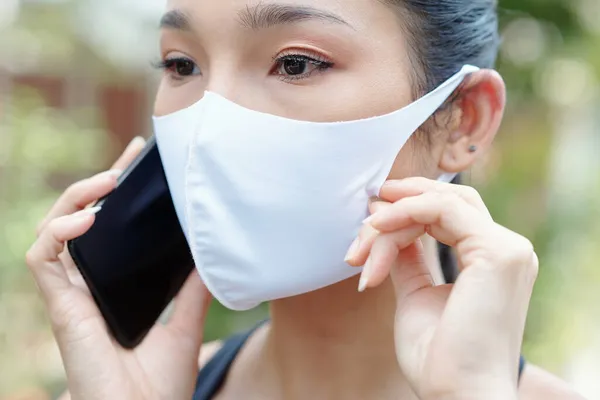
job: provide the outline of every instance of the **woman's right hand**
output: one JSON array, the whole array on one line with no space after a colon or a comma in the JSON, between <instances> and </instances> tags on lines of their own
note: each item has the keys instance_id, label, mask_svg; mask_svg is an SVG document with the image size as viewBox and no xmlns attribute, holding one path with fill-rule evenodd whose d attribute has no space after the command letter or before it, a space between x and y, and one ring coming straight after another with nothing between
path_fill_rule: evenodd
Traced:
<instances>
[{"instance_id":1,"label":"woman's right hand","mask_svg":"<svg viewBox=\"0 0 600 400\"><path fill-rule=\"evenodd\" d=\"M144 341L134 350L125 350L112 338L98 309L89 291L66 249L65 243L85 233L94 223L94 210L85 207L115 188L119 171L131 162L144 146L144 140L136 139L130 144L112 170L74 184L62 195L38 228L38 238L27 253L27 262L44 300L65 367L71 399L100 400L126 399L137 400L172 399L191 399L198 370L197 362L202 341L204 320L211 298L196 272L192 273L177 298L174 313L166 325L156 324Z\"/></svg>"}]
</instances>

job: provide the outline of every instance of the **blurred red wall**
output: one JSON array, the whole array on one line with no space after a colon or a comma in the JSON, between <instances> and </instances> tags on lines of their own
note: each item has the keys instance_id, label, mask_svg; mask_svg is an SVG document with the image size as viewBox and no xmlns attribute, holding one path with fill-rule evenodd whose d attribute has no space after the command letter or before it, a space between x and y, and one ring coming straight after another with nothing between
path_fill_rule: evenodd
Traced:
<instances>
[{"instance_id":1,"label":"blurred red wall","mask_svg":"<svg viewBox=\"0 0 600 400\"><path fill-rule=\"evenodd\" d=\"M98 110L100 118L112 141L116 144L115 148L123 148L134 136L148 134L144 131L147 127L145 119L147 115L148 93L144 88L115 84L97 84L89 81L82 85L80 81L75 81L68 77L61 77L37 75L4 76L11 92L23 88L30 88L36 90L44 99L48 105L55 108L64 109L79 106L68 99L83 100L90 106Z\"/></svg>"}]
</instances>

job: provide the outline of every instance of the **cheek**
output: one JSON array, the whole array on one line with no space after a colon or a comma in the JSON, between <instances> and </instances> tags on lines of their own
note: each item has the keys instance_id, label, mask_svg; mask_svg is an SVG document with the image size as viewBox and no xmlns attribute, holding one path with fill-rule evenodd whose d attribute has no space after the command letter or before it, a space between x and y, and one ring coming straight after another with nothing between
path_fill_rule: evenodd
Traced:
<instances>
[{"instance_id":1,"label":"cheek","mask_svg":"<svg viewBox=\"0 0 600 400\"><path fill-rule=\"evenodd\" d=\"M179 83L175 81L171 82L168 77L162 79L157 93L154 106L154 116L161 116L167 115L191 106L202 98L205 89L200 79L198 82L193 82Z\"/></svg>"},{"instance_id":2,"label":"cheek","mask_svg":"<svg viewBox=\"0 0 600 400\"><path fill-rule=\"evenodd\" d=\"M362 68L352 70L325 72L323 76L318 76L310 85L302 87L278 82L277 88L270 91L268 101L264 111L289 118L318 122L352 121L367 118L384 115L403 108L411 102L411 92L407 80L398 79L399 83L388 80L380 80L375 78ZM398 75L397 71L387 71L386 76L393 76Z\"/></svg>"},{"instance_id":3,"label":"cheek","mask_svg":"<svg viewBox=\"0 0 600 400\"><path fill-rule=\"evenodd\" d=\"M423 176L429 178L433 178L437 173L437 166L427 146L422 140L414 135L411 138L400 151L387 178L393 180L402 179L414 176Z\"/></svg>"}]
</instances>

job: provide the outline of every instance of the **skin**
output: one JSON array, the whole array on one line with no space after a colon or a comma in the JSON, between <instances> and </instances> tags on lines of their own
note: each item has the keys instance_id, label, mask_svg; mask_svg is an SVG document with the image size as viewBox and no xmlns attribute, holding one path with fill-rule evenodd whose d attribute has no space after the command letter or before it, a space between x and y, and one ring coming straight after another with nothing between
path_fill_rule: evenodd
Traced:
<instances>
[{"instance_id":1,"label":"skin","mask_svg":"<svg viewBox=\"0 0 600 400\"><path fill-rule=\"evenodd\" d=\"M505 87L499 74L486 69L471 75L445 116L443 125L429 124L429 142L417 134L401 151L380 197L370 204L373 217L367 221L345 260L352 266L366 265L362 276L304 295L272 302L270 323L257 331L240 353L217 399L277 399L334 398L357 399L581 399L555 377L529 364L517 390L517 365L529 301L539 266L530 241L495 223L474 189L433 182L442 172L458 172L469 168L491 144L501 122L505 101ZM344 19L346 24L312 19L258 29L240 27L238 13L258 3L251 1L171 0L167 8L185 10L190 29L162 29L161 58L186 57L191 63L167 67L157 96L155 115L165 115L193 104L208 89L247 107L291 118L315 121L351 120L387 113L413 102L409 54L398 16L377 1L293 0L285 4L319 7ZM64 247L64 242L82 234L94 223L94 214L84 207L114 188L118 170L74 184L58 201L38 229L38 239L27 254L27 261L43 296L64 362L72 399L191 399L198 369L219 349L219 342L201 346L204 320L210 296L194 272L176 300L175 314L167 326L157 325L140 347L128 352L119 347L107 332L101 316ZM439 267L432 237L454 247L463 273L455 285L432 286L432 272ZM333 63L329 69L314 68L301 79L289 80L283 66L272 60L292 53ZM114 167L124 169L144 144L137 139ZM186 76L176 73L183 70L192 72Z\"/></svg>"}]
</instances>

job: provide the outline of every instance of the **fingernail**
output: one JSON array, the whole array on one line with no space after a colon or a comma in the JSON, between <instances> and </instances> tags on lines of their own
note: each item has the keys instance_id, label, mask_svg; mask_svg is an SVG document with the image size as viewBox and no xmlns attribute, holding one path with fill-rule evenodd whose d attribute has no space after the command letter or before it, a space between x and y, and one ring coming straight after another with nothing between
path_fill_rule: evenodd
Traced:
<instances>
[{"instance_id":1,"label":"fingernail","mask_svg":"<svg viewBox=\"0 0 600 400\"><path fill-rule=\"evenodd\" d=\"M78 212L73 215L77 220L82 222L87 221L93 215L97 214L102 208L101 206L95 206L97 207L92 207L84 209Z\"/></svg>"},{"instance_id":2,"label":"fingernail","mask_svg":"<svg viewBox=\"0 0 600 400\"><path fill-rule=\"evenodd\" d=\"M108 175L115 178L119 178L122 175L123 171L123 170L118 169L114 169L106 172L107 174Z\"/></svg>"},{"instance_id":3,"label":"fingernail","mask_svg":"<svg viewBox=\"0 0 600 400\"><path fill-rule=\"evenodd\" d=\"M122 170L118 169L114 169L112 170L105 171L103 172L98 174L97 176L102 178L106 178L117 179L123 172Z\"/></svg>"},{"instance_id":4,"label":"fingernail","mask_svg":"<svg viewBox=\"0 0 600 400\"><path fill-rule=\"evenodd\" d=\"M369 282L369 277L371 266L371 258L370 255L366 262L360 277L358 289L359 292L364 292L366 289Z\"/></svg>"},{"instance_id":5,"label":"fingernail","mask_svg":"<svg viewBox=\"0 0 600 400\"><path fill-rule=\"evenodd\" d=\"M91 207L87 209L83 210L85 214L90 215L94 215L98 213L102 208L101 206L97 206L95 207Z\"/></svg>"},{"instance_id":6,"label":"fingernail","mask_svg":"<svg viewBox=\"0 0 600 400\"><path fill-rule=\"evenodd\" d=\"M125 148L123 152L124 153L126 153L131 149L137 146L145 146L146 142L146 140L141 136L135 136L129 143Z\"/></svg>"},{"instance_id":7,"label":"fingernail","mask_svg":"<svg viewBox=\"0 0 600 400\"><path fill-rule=\"evenodd\" d=\"M381 186L387 187L396 185L398 184L409 178L402 178L400 179L390 179L384 182L385 183Z\"/></svg>"},{"instance_id":8,"label":"fingernail","mask_svg":"<svg viewBox=\"0 0 600 400\"><path fill-rule=\"evenodd\" d=\"M141 136L137 136L133 138L129 144L128 147L130 147L139 143L140 144L144 144L145 146L146 140Z\"/></svg>"},{"instance_id":9,"label":"fingernail","mask_svg":"<svg viewBox=\"0 0 600 400\"><path fill-rule=\"evenodd\" d=\"M357 252L358 252L360 242L359 238L356 238L351 245L345 257L345 262L349 261L355 257Z\"/></svg>"},{"instance_id":10,"label":"fingernail","mask_svg":"<svg viewBox=\"0 0 600 400\"><path fill-rule=\"evenodd\" d=\"M381 216L386 214L386 209L382 209L374 212L368 217L363 221L363 224L371 224L374 228L376 225L377 221L379 221L383 218Z\"/></svg>"}]
</instances>

